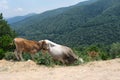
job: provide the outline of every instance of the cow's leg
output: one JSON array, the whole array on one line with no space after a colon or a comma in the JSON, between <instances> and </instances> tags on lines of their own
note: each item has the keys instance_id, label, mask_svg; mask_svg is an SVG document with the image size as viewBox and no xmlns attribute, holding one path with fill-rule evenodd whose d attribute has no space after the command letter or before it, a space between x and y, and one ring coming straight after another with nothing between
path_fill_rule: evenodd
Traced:
<instances>
[{"instance_id":1,"label":"cow's leg","mask_svg":"<svg viewBox=\"0 0 120 80\"><path fill-rule=\"evenodd\" d=\"M65 64L65 62L62 58L58 60L61 62L63 63L61 64Z\"/></svg>"},{"instance_id":2,"label":"cow's leg","mask_svg":"<svg viewBox=\"0 0 120 80\"><path fill-rule=\"evenodd\" d=\"M19 56L17 55L19 54L17 50L15 49L14 53L18 61L19 60L20 60Z\"/></svg>"},{"instance_id":3,"label":"cow's leg","mask_svg":"<svg viewBox=\"0 0 120 80\"><path fill-rule=\"evenodd\" d=\"M19 56L22 61L24 61L22 54L22 51L20 51Z\"/></svg>"},{"instance_id":4,"label":"cow's leg","mask_svg":"<svg viewBox=\"0 0 120 80\"><path fill-rule=\"evenodd\" d=\"M34 54L30 54L32 59L33 61L34 59Z\"/></svg>"},{"instance_id":5,"label":"cow's leg","mask_svg":"<svg viewBox=\"0 0 120 80\"><path fill-rule=\"evenodd\" d=\"M69 64L70 63L66 58L64 61L65 64Z\"/></svg>"}]
</instances>

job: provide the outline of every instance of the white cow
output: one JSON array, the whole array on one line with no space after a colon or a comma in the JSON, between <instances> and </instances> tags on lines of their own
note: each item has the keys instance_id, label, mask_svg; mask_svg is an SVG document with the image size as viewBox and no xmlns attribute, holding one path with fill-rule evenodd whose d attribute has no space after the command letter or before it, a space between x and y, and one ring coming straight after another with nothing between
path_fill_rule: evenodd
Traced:
<instances>
[{"instance_id":1,"label":"white cow","mask_svg":"<svg viewBox=\"0 0 120 80\"><path fill-rule=\"evenodd\" d=\"M48 51L48 53L52 56L54 60L57 60L63 63L64 64L70 64L76 61L77 59L78 61L78 56L75 55L71 48L69 48L69 47L57 44L49 40L42 40L43 44L42 42L43 45L43 49ZM80 58L79 60L82 62L83 62L83 59ZM41 41L39 41L40 42L41 44Z\"/></svg>"}]
</instances>

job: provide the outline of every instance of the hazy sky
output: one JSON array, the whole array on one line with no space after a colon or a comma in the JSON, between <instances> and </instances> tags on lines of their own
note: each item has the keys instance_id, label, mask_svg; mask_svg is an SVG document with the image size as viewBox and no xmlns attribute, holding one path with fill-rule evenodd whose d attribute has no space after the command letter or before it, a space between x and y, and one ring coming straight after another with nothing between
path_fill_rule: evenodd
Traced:
<instances>
[{"instance_id":1,"label":"hazy sky","mask_svg":"<svg viewBox=\"0 0 120 80\"><path fill-rule=\"evenodd\" d=\"M8 18L9 17L24 15L28 14L29 13L39 13L43 12L47 10L50 10L62 7L66 7L72 5L73 5L79 2L85 1L87 0L0 0L0 13L2 12L4 17Z\"/></svg>"}]
</instances>

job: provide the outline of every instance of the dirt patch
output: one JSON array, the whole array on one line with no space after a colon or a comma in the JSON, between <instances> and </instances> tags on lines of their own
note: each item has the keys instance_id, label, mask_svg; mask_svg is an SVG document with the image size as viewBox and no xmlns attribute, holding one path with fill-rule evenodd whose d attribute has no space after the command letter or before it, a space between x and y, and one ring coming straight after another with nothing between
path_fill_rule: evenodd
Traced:
<instances>
[{"instance_id":1,"label":"dirt patch","mask_svg":"<svg viewBox=\"0 0 120 80\"><path fill-rule=\"evenodd\" d=\"M34 62L30 60L29 61L21 62L15 62L3 60L0 60L0 80L120 80L120 59L113 59L115 60L102 61L98 61L92 62L85 64L84 64L77 66L62 66L48 67L40 65L38 65Z\"/></svg>"}]
</instances>

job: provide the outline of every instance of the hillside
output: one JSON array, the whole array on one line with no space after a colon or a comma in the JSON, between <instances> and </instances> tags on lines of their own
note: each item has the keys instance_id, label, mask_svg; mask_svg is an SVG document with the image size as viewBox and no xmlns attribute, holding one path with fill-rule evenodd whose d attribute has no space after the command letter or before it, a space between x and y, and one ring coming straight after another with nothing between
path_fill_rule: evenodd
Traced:
<instances>
[{"instance_id":1,"label":"hillside","mask_svg":"<svg viewBox=\"0 0 120 80\"><path fill-rule=\"evenodd\" d=\"M119 8L120 10L120 0L89 0L89 1L76 4L76 5L64 8L62 8L45 12L44 13L33 16L30 17L22 21L12 24L11 25L18 33L21 37L25 37L25 38L38 40L45 39L49 39L58 43L67 45L72 46L86 45L88 44L99 43L110 44L114 42L119 42L120 38L120 37L117 36L120 36L120 13Z\"/></svg>"},{"instance_id":2,"label":"hillside","mask_svg":"<svg viewBox=\"0 0 120 80\"><path fill-rule=\"evenodd\" d=\"M6 19L8 23L8 24L12 24L23 20L31 16L36 15L36 13L32 13L22 16L17 16Z\"/></svg>"},{"instance_id":3,"label":"hillside","mask_svg":"<svg viewBox=\"0 0 120 80\"><path fill-rule=\"evenodd\" d=\"M82 64L78 66L60 66L48 67L40 65L36 65L33 61L19 62L13 62L4 60L0 60L0 80L49 80L53 79L58 80L120 80L120 59L113 59L115 60L101 61L96 61L84 64Z\"/></svg>"}]
</instances>

